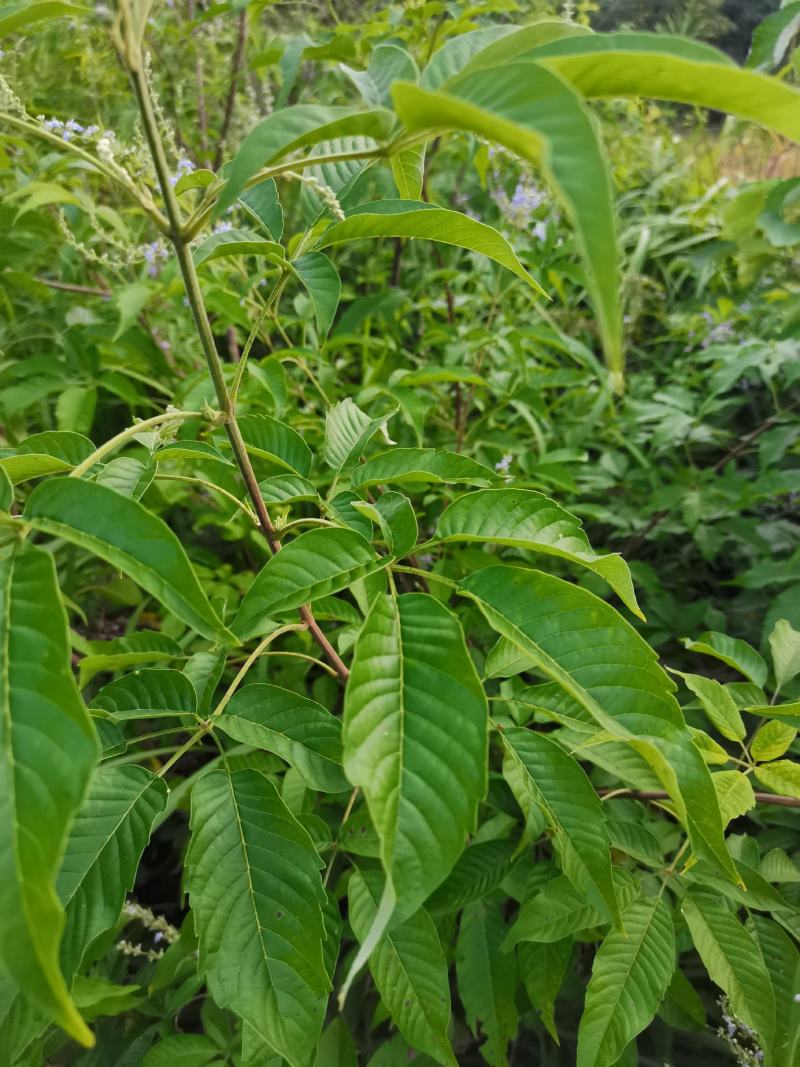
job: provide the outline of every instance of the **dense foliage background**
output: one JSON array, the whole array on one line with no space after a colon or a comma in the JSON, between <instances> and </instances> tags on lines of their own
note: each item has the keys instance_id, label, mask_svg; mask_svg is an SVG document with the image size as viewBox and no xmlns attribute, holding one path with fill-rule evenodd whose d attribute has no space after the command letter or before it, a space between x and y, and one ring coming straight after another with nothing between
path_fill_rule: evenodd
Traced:
<instances>
[{"instance_id":1,"label":"dense foliage background","mask_svg":"<svg viewBox=\"0 0 800 1067\"><path fill-rule=\"evenodd\" d=\"M202 198L257 124L297 104L362 110L390 106L389 87L449 44L478 30L563 18L585 28L678 34L710 43L793 86L800 4L720 2L467 2L284 4L176 0L142 11L149 57L143 75L183 216L197 222L193 259L219 359L283 554L310 531L355 533L397 563L390 586L410 655L443 657L416 677L419 692L463 710L485 689L490 709L489 779L465 853L430 885L357 974L341 1012L331 996L322 1039L259 1035L233 988L262 927L210 948L218 918L237 911L235 877L224 874L230 821L215 788L236 773L262 828L292 820L265 869L295 887L274 897L308 939L325 919L326 974L339 994L391 873L375 793L380 770L350 738L341 772L338 719L356 721L370 640L383 633L376 602L388 587L365 556L339 583L315 573L340 551L315 541L299 598L254 600L270 552L233 461L169 225L157 230L164 192L125 65L115 12L98 3L90 14L62 2L27 26L22 5L0 9L0 474L3 604L3 845L0 879L22 884L20 912L54 930L62 921L23 886L40 860L11 839L53 835L51 882L68 913L59 965L97 1044L89 1050L15 964L21 940L11 919L0 949L0 1064L355 1064L576 1064L800 1063L798 743L800 720L800 301L797 278L799 149L773 132L685 104L630 98L593 101L613 178L626 367L624 392L613 390L580 232L541 168L481 136L431 131L416 196L405 193L397 168L342 160L294 170L254 186L214 218ZM730 878L687 838L685 813L640 752L622 742L493 620L517 595L502 575L458 601L453 587L498 561L504 574L543 571L618 606L619 673L596 683L614 716L630 674L652 669L634 627L677 681L687 746L704 755L726 832ZM326 227L398 195L453 210L496 229L510 246L500 257L464 240L438 242L393 235L324 245L332 276L309 249ZM58 783L72 735L44 730L53 750L13 720L40 714L33 667L44 662L50 702L74 687L58 658L68 637L73 671L103 751L94 787ZM150 543L145 511L176 533L199 582L191 613L168 583L184 563L160 559L157 583L99 541ZM27 534L58 569L24 579L41 597L15 630L11 569ZM87 496L56 516L53 489L80 481L118 497ZM656 962L629 955L642 923L661 928ZM562 507L530 533L532 490ZM476 496L451 517L451 538L437 524L459 485ZM333 657L296 617L306 593ZM259 685L275 687L276 721L258 722ZM305 878L314 887L307 913L290 911ZM368 137L344 131L335 151L356 152ZM16 914L15 890L0 888L0 913ZM233 727L207 727L229 699ZM621 552L628 572L595 561ZM305 736L277 721L309 718ZM398 66L373 59L389 43ZM532 603L557 593L529 586ZM548 521L563 540L547 548ZM58 589L70 622L62 635ZM546 747L525 754L525 734Z\"/></svg>"}]
</instances>

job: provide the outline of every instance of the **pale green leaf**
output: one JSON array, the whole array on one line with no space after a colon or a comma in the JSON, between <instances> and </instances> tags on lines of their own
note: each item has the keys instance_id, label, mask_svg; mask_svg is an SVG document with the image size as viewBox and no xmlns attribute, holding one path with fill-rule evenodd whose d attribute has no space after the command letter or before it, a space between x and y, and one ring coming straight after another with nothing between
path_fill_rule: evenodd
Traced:
<instances>
[{"instance_id":1,"label":"pale green leaf","mask_svg":"<svg viewBox=\"0 0 800 1067\"><path fill-rule=\"evenodd\" d=\"M192 792L192 837L187 858L187 884L200 946L200 965L217 1005L233 1009L292 1067L306 1067L322 1028L330 983L323 960L325 894L319 874L321 863L308 835L283 804L270 780L254 769L228 772L214 769L199 779Z\"/></svg>"},{"instance_id":2,"label":"pale green leaf","mask_svg":"<svg viewBox=\"0 0 800 1067\"><path fill-rule=\"evenodd\" d=\"M541 294L546 295L539 284L522 265L508 241L495 229L459 212L434 206L423 201L387 200L367 203L355 209L342 221L334 222L321 236L319 247L326 248L336 244L367 238L420 238L455 246L483 254L512 272Z\"/></svg>"},{"instance_id":3,"label":"pale green leaf","mask_svg":"<svg viewBox=\"0 0 800 1067\"><path fill-rule=\"evenodd\" d=\"M474 826L478 804L485 792L487 775L487 703L457 619L443 604L426 594L411 593L398 597L377 597L358 639L345 699L344 734L344 768L351 783L362 788L381 846L381 860L387 876L385 894L374 928L362 946L357 963L361 965L391 918L396 923L412 914L449 874Z\"/></svg>"},{"instance_id":4,"label":"pale green leaf","mask_svg":"<svg viewBox=\"0 0 800 1067\"><path fill-rule=\"evenodd\" d=\"M646 761L670 795L688 829L694 852L717 863L733 881L739 880L723 841L722 822L710 775L698 749L692 743L673 693L674 686L658 663L655 654L630 625L612 607L585 590L540 572L515 567L491 566L469 577L459 587L461 593L476 601L490 625L529 658L539 673L556 684L581 714L588 713L611 737L624 740Z\"/></svg>"},{"instance_id":5,"label":"pale green leaf","mask_svg":"<svg viewBox=\"0 0 800 1067\"><path fill-rule=\"evenodd\" d=\"M91 708L104 710L114 719L121 720L180 715L193 715L197 709L197 697L192 681L182 672L171 669L146 668L126 675L107 684L91 700Z\"/></svg>"},{"instance_id":6,"label":"pale green leaf","mask_svg":"<svg viewBox=\"0 0 800 1067\"><path fill-rule=\"evenodd\" d=\"M409 499L402 494L391 491L381 495L375 502L354 501L352 506L379 526L383 539L387 546L391 555L396 559L401 559L411 551L416 543L418 535L418 528L414 510Z\"/></svg>"},{"instance_id":7,"label":"pale green leaf","mask_svg":"<svg viewBox=\"0 0 800 1067\"><path fill-rule=\"evenodd\" d=\"M688 650L711 656L725 663L761 688L765 684L767 676L767 667L762 657L745 641L733 638L721 633L708 631L703 633L695 640L684 638L683 643Z\"/></svg>"},{"instance_id":8,"label":"pale green leaf","mask_svg":"<svg viewBox=\"0 0 800 1067\"><path fill-rule=\"evenodd\" d=\"M207 442L190 440L176 440L161 447L153 453L152 458L157 464L167 460L178 461L197 461L210 460L232 466L232 462L224 456L220 450Z\"/></svg>"},{"instance_id":9,"label":"pale green leaf","mask_svg":"<svg viewBox=\"0 0 800 1067\"><path fill-rule=\"evenodd\" d=\"M723 823L726 828L730 821L745 814L755 806L756 800L749 778L740 772L735 770L714 772L711 776L716 792Z\"/></svg>"},{"instance_id":10,"label":"pale green leaf","mask_svg":"<svg viewBox=\"0 0 800 1067\"><path fill-rule=\"evenodd\" d=\"M60 599L53 559L46 551L19 543L0 552L0 831L0 959L29 1001L79 1042L89 1046L93 1039L73 1004L59 966L59 949L65 918L55 890L55 881L70 823L82 800L97 753L97 740L72 675L66 613Z\"/></svg>"},{"instance_id":11,"label":"pale green leaf","mask_svg":"<svg viewBox=\"0 0 800 1067\"><path fill-rule=\"evenodd\" d=\"M273 685L254 683L237 690L217 720L218 728L240 742L275 753L294 767L311 789L335 793L347 790L348 784L341 766L342 754L340 721L322 706L309 698Z\"/></svg>"},{"instance_id":12,"label":"pale green leaf","mask_svg":"<svg viewBox=\"0 0 800 1067\"><path fill-rule=\"evenodd\" d=\"M31 24L44 20L50 20L64 16L78 17L90 14L90 9L69 3L64 0L35 0L35 2L28 2L11 5L3 8L3 13L0 17L0 36L5 36L12 33L21 33L26 31Z\"/></svg>"},{"instance_id":13,"label":"pale green leaf","mask_svg":"<svg viewBox=\"0 0 800 1067\"><path fill-rule=\"evenodd\" d=\"M486 1038L480 1046L481 1056L493 1067L508 1067L508 1044L516 1035L518 1020L515 998L517 977L515 957L502 954L499 948L506 934L501 902L489 899L475 902L467 906L462 913L455 955L458 993L465 1011L467 1023L477 1039Z\"/></svg>"},{"instance_id":14,"label":"pale green leaf","mask_svg":"<svg viewBox=\"0 0 800 1067\"><path fill-rule=\"evenodd\" d=\"M757 766L754 772L756 778L767 790L782 795L800 799L800 764L790 760L777 760L770 763Z\"/></svg>"},{"instance_id":15,"label":"pale green leaf","mask_svg":"<svg viewBox=\"0 0 800 1067\"><path fill-rule=\"evenodd\" d=\"M309 530L287 544L267 562L253 581L243 600L233 625L234 631L242 640L259 633L271 614L287 611L348 587L356 580L377 571L388 564L388 558L378 556L367 540L353 530L327 527Z\"/></svg>"},{"instance_id":16,"label":"pale green leaf","mask_svg":"<svg viewBox=\"0 0 800 1067\"><path fill-rule=\"evenodd\" d=\"M238 421L241 433L250 453L267 460L306 479L311 470L312 458L310 449L300 434L286 424L265 414L255 414L241 417Z\"/></svg>"},{"instance_id":17,"label":"pale green leaf","mask_svg":"<svg viewBox=\"0 0 800 1067\"><path fill-rule=\"evenodd\" d=\"M660 897L635 900L623 913L624 934L614 929L606 936L595 957L578 1034L577 1067L609 1067L616 1062L629 1042L652 1021L670 983L675 967L675 940L672 919L666 905Z\"/></svg>"},{"instance_id":18,"label":"pale green leaf","mask_svg":"<svg viewBox=\"0 0 800 1067\"><path fill-rule=\"evenodd\" d=\"M425 164L426 144L423 142L400 151L390 157L390 165L399 196L402 200L420 200L422 193Z\"/></svg>"},{"instance_id":19,"label":"pale green leaf","mask_svg":"<svg viewBox=\"0 0 800 1067\"><path fill-rule=\"evenodd\" d=\"M786 619L778 619L769 637L770 648L772 655L777 690L782 689L785 684L795 678L800 671L800 632L794 629Z\"/></svg>"},{"instance_id":20,"label":"pale green leaf","mask_svg":"<svg viewBox=\"0 0 800 1067\"><path fill-rule=\"evenodd\" d=\"M380 431L396 412L395 408L383 415L373 418L369 416L358 407L351 398L348 397L330 408L326 414L325 440L323 447L323 459L336 472L350 469L357 464L366 446L375 434Z\"/></svg>"},{"instance_id":21,"label":"pale green leaf","mask_svg":"<svg viewBox=\"0 0 800 1067\"><path fill-rule=\"evenodd\" d=\"M771 1045L775 1029L776 1006L771 982L758 946L745 928L718 897L693 887L682 901L682 910L697 950L711 979L728 997L734 1014L757 1032L766 1049Z\"/></svg>"},{"instance_id":22,"label":"pale green leaf","mask_svg":"<svg viewBox=\"0 0 800 1067\"><path fill-rule=\"evenodd\" d=\"M341 292L341 283L337 270L326 255L320 252L310 252L291 262L290 266L310 296L314 310L319 342L324 342L331 328L339 303Z\"/></svg>"},{"instance_id":23,"label":"pale green leaf","mask_svg":"<svg viewBox=\"0 0 800 1067\"><path fill-rule=\"evenodd\" d=\"M298 475L286 474L269 477L259 482L259 488L266 503L286 503L299 500L317 500L318 494L311 483Z\"/></svg>"},{"instance_id":24,"label":"pale green leaf","mask_svg":"<svg viewBox=\"0 0 800 1067\"><path fill-rule=\"evenodd\" d=\"M236 229L214 232L192 251L195 267L213 260L240 255L251 255L264 256L273 261L282 263L285 259L284 249L280 244L267 240L253 232Z\"/></svg>"},{"instance_id":25,"label":"pale green leaf","mask_svg":"<svg viewBox=\"0 0 800 1067\"><path fill-rule=\"evenodd\" d=\"M57 882L57 890L66 910L66 924L61 947L61 964L64 974L69 977L76 973L98 937L113 926L119 918L127 893L132 890L140 858L149 839L154 819L165 807L168 790L164 781L139 766L99 767L91 783L87 797L79 810L69 835Z\"/></svg>"},{"instance_id":26,"label":"pale green leaf","mask_svg":"<svg viewBox=\"0 0 800 1067\"><path fill-rule=\"evenodd\" d=\"M489 485L497 480L494 472L478 462L455 453L422 448L394 448L373 457L353 470L352 483L356 488L385 483L406 485L447 484L463 483L482 486Z\"/></svg>"},{"instance_id":27,"label":"pale green leaf","mask_svg":"<svg viewBox=\"0 0 800 1067\"><path fill-rule=\"evenodd\" d=\"M715 679L689 673L673 671L682 678L686 685L697 697L708 719L719 733L728 740L739 741L744 739L746 731L735 701L725 687Z\"/></svg>"},{"instance_id":28,"label":"pale green leaf","mask_svg":"<svg viewBox=\"0 0 800 1067\"><path fill-rule=\"evenodd\" d=\"M97 483L111 489L124 496L138 501L152 482L156 472L155 464L151 462L147 464L136 458L126 456L117 458L108 463L98 475L96 479Z\"/></svg>"},{"instance_id":29,"label":"pale green leaf","mask_svg":"<svg viewBox=\"0 0 800 1067\"><path fill-rule=\"evenodd\" d=\"M232 641L232 637L214 611L201 587L184 549L177 537L161 519L146 510L138 503L95 483L66 478L40 483L32 493L25 508L24 520L35 529L66 540L91 552L122 571L174 614L204 637L225 643Z\"/></svg>"},{"instance_id":30,"label":"pale green leaf","mask_svg":"<svg viewBox=\"0 0 800 1067\"><path fill-rule=\"evenodd\" d=\"M14 449L12 454L0 455L0 466L14 485L44 475L69 471L90 456L94 450L94 445L86 436L68 431L47 431L27 437Z\"/></svg>"},{"instance_id":31,"label":"pale green leaf","mask_svg":"<svg viewBox=\"0 0 800 1067\"><path fill-rule=\"evenodd\" d=\"M561 858L562 869L572 883L605 918L619 924L619 910L612 880L609 841L601 802L581 766L557 744L536 731L515 727L507 727L500 733L507 757L515 763L521 788L543 811L548 822L555 832L555 843Z\"/></svg>"},{"instance_id":32,"label":"pale green leaf","mask_svg":"<svg viewBox=\"0 0 800 1067\"><path fill-rule=\"evenodd\" d=\"M459 497L445 509L438 522L434 542L464 541L500 544L553 555L583 566L604 578L634 614L643 619L637 601L628 566L618 553L599 555L593 551L580 521L549 498L532 490L503 488L482 490Z\"/></svg>"},{"instance_id":33,"label":"pale green leaf","mask_svg":"<svg viewBox=\"0 0 800 1067\"><path fill-rule=\"evenodd\" d=\"M785 754L797 735L797 730L788 724L777 721L770 721L760 728L750 743L749 749L752 757L759 762L764 762L774 760Z\"/></svg>"},{"instance_id":34,"label":"pale green leaf","mask_svg":"<svg viewBox=\"0 0 800 1067\"><path fill-rule=\"evenodd\" d=\"M380 938L369 958L369 966L376 986L394 1022L409 1044L447 1067L456 1067L456 1061L447 1034L450 1017L450 994L446 964L434 923L425 909L419 909ZM384 889L379 872L355 870L349 881L349 918L356 937L363 944L372 929Z\"/></svg>"}]
</instances>

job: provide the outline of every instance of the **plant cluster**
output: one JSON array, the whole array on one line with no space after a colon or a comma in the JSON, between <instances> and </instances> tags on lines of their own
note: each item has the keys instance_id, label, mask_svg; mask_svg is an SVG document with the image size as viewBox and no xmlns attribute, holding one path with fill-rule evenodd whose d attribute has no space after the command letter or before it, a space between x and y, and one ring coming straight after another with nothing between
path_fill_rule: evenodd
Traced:
<instances>
[{"instance_id":1,"label":"plant cluster","mask_svg":"<svg viewBox=\"0 0 800 1067\"><path fill-rule=\"evenodd\" d=\"M787 62L800 17L795 3L760 24L745 68L708 45L665 33L592 33L590 4L530 21L512 2L341 6L301 14L272 3L169 6L127 0L88 14L67 0L40 0L0 10L4 54L0 98L0 288L6 312L0 334L0 1065L297 1067L427 1065L722 1063L800 1065L800 747L799 350L794 210L800 179L755 171L759 151L789 161L800 136L800 97ZM733 115L714 133L691 107ZM744 145L752 181L737 180Z\"/></svg>"}]
</instances>

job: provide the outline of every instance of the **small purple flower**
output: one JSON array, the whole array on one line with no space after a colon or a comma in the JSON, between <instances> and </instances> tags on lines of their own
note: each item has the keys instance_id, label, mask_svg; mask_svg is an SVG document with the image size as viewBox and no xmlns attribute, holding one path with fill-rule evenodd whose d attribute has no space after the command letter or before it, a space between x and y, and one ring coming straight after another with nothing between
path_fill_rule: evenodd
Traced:
<instances>
[{"instance_id":1,"label":"small purple flower","mask_svg":"<svg viewBox=\"0 0 800 1067\"><path fill-rule=\"evenodd\" d=\"M220 221L215 227L213 231L214 234L218 234L228 232L232 230L233 228L231 223L223 221Z\"/></svg>"},{"instance_id":2,"label":"small purple flower","mask_svg":"<svg viewBox=\"0 0 800 1067\"><path fill-rule=\"evenodd\" d=\"M192 173L195 169L193 162L184 156L179 159L175 174L170 177L170 184L174 186L180 178L187 174Z\"/></svg>"},{"instance_id":3,"label":"small purple flower","mask_svg":"<svg viewBox=\"0 0 800 1067\"><path fill-rule=\"evenodd\" d=\"M507 475L514 458L512 453L505 453L499 462L495 464L495 469L499 472Z\"/></svg>"},{"instance_id":4,"label":"small purple flower","mask_svg":"<svg viewBox=\"0 0 800 1067\"><path fill-rule=\"evenodd\" d=\"M547 224L545 221L539 220L534 225L532 232L533 237L541 241L545 241L547 237Z\"/></svg>"}]
</instances>

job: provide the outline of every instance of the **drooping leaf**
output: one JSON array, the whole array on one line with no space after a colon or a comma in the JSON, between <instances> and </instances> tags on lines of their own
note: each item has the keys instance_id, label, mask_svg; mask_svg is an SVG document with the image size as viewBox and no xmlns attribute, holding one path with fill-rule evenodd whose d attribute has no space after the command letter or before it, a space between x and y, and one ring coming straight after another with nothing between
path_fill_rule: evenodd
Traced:
<instances>
[{"instance_id":1,"label":"drooping leaf","mask_svg":"<svg viewBox=\"0 0 800 1067\"><path fill-rule=\"evenodd\" d=\"M774 1050L775 1063L797 1064L800 1047L800 1000L797 996L800 984L800 954L796 945L779 925L764 916L751 914L746 921L747 930L757 945L769 973L776 1001L776 1032Z\"/></svg>"},{"instance_id":2,"label":"drooping leaf","mask_svg":"<svg viewBox=\"0 0 800 1067\"><path fill-rule=\"evenodd\" d=\"M473 901L486 896L499 886L511 869L515 846L513 840L499 839L476 843L466 848L445 880L426 901L426 909L433 914L457 911Z\"/></svg>"},{"instance_id":3,"label":"drooping leaf","mask_svg":"<svg viewBox=\"0 0 800 1067\"><path fill-rule=\"evenodd\" d=\"M716 895L693 887L683 899L681 907L696 948L713 982L725 992L735 1015L754 1029L759 1035L764 1047L769 1048L774 1036L776 1016L775 998L770 978L758 947L746 929Z\"/></svg>"},{"instance_id":4,"label":"drooping leaf","mask_svg":"<svg viewBox=\"0 0 800 1067\"><path fill-rule=\"evenodd\" d=\"M91 707L104 710L114 719L120 720L179 715L193 715L197 709L197 696L191 680L182 672L170 669L145 668L126 675L107 684L91 700Z\"/></svg>"},{"instance_id":5,"label":"drooping leaf","mask_svg":"<svg viewBox=\"0 0 800 1067\"><path fill-rule=\"evenodd\" d=\"M211 1038L204 1035L183 1033L168 1036L157 1040L140 1061L139 1067L205 1067L215 1061L220 1062L221 1049Z\"/></svg>"},{"instance_id":6,"label":"drooping leaf","mask_svg":"<svg viewBox=\"0 0 800 1067\"><path fill-rule=\"evenodd\" d=\"M320 252L310 252L290 263L291 268L307 291L313 304L318 335L320 342L324 343L332 325L341 296L341 283L337 270L326 255Z\"/></svg>"},{"instance_id":7,"label":"drooping leaf","mask_svg":"<svg viewBox=\"0 0 800 1067\"><path fill-rule=\"evenodd\" d=\"M254 683L237 690L217 721L219 729L240 742L275 753L294 767L311 788L325 792L341 792L347 790L348 784L341 766L342 754L340 721L318 703L306 697L274 685Z\"/></svg>"},{"instance_id":8,"label":"drooping leaf","mask_svg":"<svg viewBox=\"0 0 800 1067\"><path fill-rule=\"evenodd\" d=\"M593 719L614 738L623 739L647 761L671 797L688 829L695 853L714 862L735 882L739 879L723 841L722 822L711 778L699 751L690 740L669 678L658 664L654 652L613 608L587 591L541 572L512 567L492 566L469 577L458 587L462 593L476 601L491 627L517 647L544 677L556 683L570 702Z\"/></svg>"},{"instance_id":9,"label":"drooping leaf","mask_svg":"<svg viewBox=\"0 0 800 1067\"><path fill-rule=\"evenodd\" d=\"M458 993L464 1008L468 1024L476 1038L486 1037L480 1047L481 1056L493 1067L508 1067L507 1047L516 1033L518 1019L515 994L517 980L515 958L501 953L500 948L506 933L501 903L490 898L467 905L462 914L456 949L456 969Z\"/></svg>"},{"instance_id":10,"label":"drooping leaf","mask_svg":"<svg viewBox=\"0 0 800 1067\"><path fill-rule=\"evenodd\" d=\"M270 178L242 192L238 197L239 203L243 205L246 211L257 219L264 227L271 238L276 241L280 241L283 234L284 216L278 193L276 182Z\"/></svg>"},{"instance_id":11,"label":"drooping leaf","mask_svg":"<svg viewBox=\"0 0 800 1067\"><path fill-rule=\"evenodd\" d=\"M716 632L706 631L695 640L684 638L683 643L688 650L711 656L725 663L758 686L763 687L767 678L767 667L762 657L747 642Z\"/></svg>"},{"instance_id":12,"label":"drooping leaf","mask_svg":"<svg viewBox=\"0 0 800 1067\"><path fill-rule=\"evenodd\" d=\"M749 778L738 771L718 771L711 775L714 784L722 817L723 824L726 828L729 822L745 814L755 806L756 800Z\"/></svg>"},{"instance_id":13,"label":"drooping leaf","mask_svg":"<svg viewBox=\"0 0 800 1067\"><path fill-rule=\"evenodd\" d=\"M543 811L548 822L555 832L555 841L561 857L562 869L572 883L601 914L619 925L619 910L612 879L609 840L600 799L580 765L559 746L542 734L522 728L508 727L502 731L501 736L507 757L515 764L521 788Z\"/></svg>"},{"instance_id":14,"label":"drooping leaf","mask_svg":"<svg viewBox=\"0 0 800 1067\"><path fill-rule=\"evenodd\" d=\"M227 182L217 201L214 217L219 217L234 201L259 169L302 147L309 147L339 137L360 135L380 141L387 136L395 119L389 110L377 109L355 114L348 108L304 104L291 107L278 109L253 128L243 141L236 156L226 171Z\"/></svg>"},{"instance_id":15,"label":"drooping leaf","mask_svg":"<svg viewBox=\"0 0 800 1067\"><path fill-rule=\"evenodd\" d=\"M127 894L132 888L140 858L149 838L154 819L166 807L167 789L164 781L143 768L135 766L113 766L98 768L70 832L57 882L57 891L66 910L66 924L60 952L62 970L68 978L76 973L95 940L117 922Z\"/></svg>"},{"instance_id":16,"label":"drooping leaf","mask_svg":"<svg viewBox=\"0 0 800 1067\"><path fill-rule=\"evenodd\" d=\"M491 484L497 480L494 472L478 462L455 453L422 448L394 448L377 455L355 468L352 477L353 486L358 488L381 483L406 485L447 484L460 483L483 486Z\"/></svg>"},{"instance_id":17,"label":"drooping leaf","mask_svg":"<svg viewBox=\"0 0 800 1067\"><path fill-rule=\"evenodd\" d=\"M533 1007L539 1012L542 1021L555 1043L560 1044L555 1022L555 1001L562 984L572 953L573 943L572 937L567 937L561 940L549 943L524 942L519 945L517 951L518 967L523 984Z\"/></svg>"},{"instance_id":18,"label":"drooping leaf","mask_svg":"<svg viewBox=\"0 0 800 1067\"><path fill-rule=\"evenodd\" d=\"M460 497L448 506L440 517L434 539L437 543L458 541L501 544L557 556L581 565L603 577L633 613L642 618L627 564L618 553L599 555L593 552L579 520L547 497L535 491L505 488L480 490Z\"/></svg>"},{"instance_id":19,"label":"drooping leaf","mask_svg":"<svg viewBox=\"0 0 800 1067\"><path fill-rule=\"evenodd\" d=\"M55 880L70 822L81 803L97 753L97 741L71 672L67 619L59 595L54 561L47 551L17 543L0 552L0 842L0 959L29 1001L83 1045L92 1045L92 1037L73 1004L59 966L59 947L65 919L55 889Z\"/></svg>"},{"instance_id":20,"label":"drooping leaf","mask_svg":"<svg viewBox=\"0 0 800 1067\"><path fill-rule=\"evenodd\" d=\"M776 685L776 689L780 689L800 673L800 632L794 629L786 619L778 619L770 635L769 642L772 655Z\"/></svg>"},{"instance_id":21,"label":"drooping leaf","mask_svg":"<svg viewBox=\"0 0 800 1067\"><path fill-rule=\"evenodd\" d=\"M68 431L45 431L26 438L14 449L13 454L0 456L0 466L14 485L44 475L69 471L90 456L94 450L94 445L89 439L81 434Z\"/></svg>"},{"instance_id":22,"label":"drooping leaf","mask_svg":"<svg viewBox=\"0 0 800 1067\"><path fill-rule=\"evenodd\" d=\"M501 66L452 78L441 90L431 91L406 83L398 83L392 91L396 110L409 131L452 129L468 131L502 145L541 169L572 223L585 266L588 288L597 313L606 356L616 385L620 383L624 364L618 290L619 284L611 182L605 157L593 123L579 95L557 75L532 62L512 61ZM573 163L578 154L580 167Z\"/></svg>"},{"instance_id":23,"label":"drooping leaf","mask_svg":"<svg viewBox=\"0 0 800 1067\"><path fill-rule=\"evenodd\" d=\"M410 1045L447 1067L454 1067L457 1063L446 1033L450 1018L450 995L446 964L434 923L425 909L421 908L379 939L369 958L369 967L378 990L393 1020ZM379 872L355 870L349 881L349 918L357 938L362 943L367 939L373 926L384 889Z\"/></svg>"},{"instance_id":24,"label":"drooping leaf","mask_svg":"<svg viewBox=\"0 0 800 1067\"><path fill-rule=\"evenodd\" d=\"M300 434L286 424L265 414L255 414L241 417L238 421L241 434L250 452L302 477L307 479L311 469L312 458L310 449Z\"/></svg>"},{"instance_id":25,"label":"drooping leaf","mask_svg":"<svg viewBox=\"0 0 800 1067\"><path fill-rule=\"evenodd\" d=\"M726 688L717 680L698 675L676 671L688 687L698 698L709 720L718 732L727 739L735 741L744 739L746 731L735 701Z\"/></svg>"},{"instance_id":26,"label":"drooping leaf","mask_svg":"<svg viewBox=\"0 0 800 1067\"><path fill-rule=\"evenodd\" d=\"M350 782L362 788L381 846L381 859L387 878L384 896L371 933L365 938L357 963L362 964L391 919L396 924L413 913L448 874L463 849L466 836L473 829L478 804L486 790L487 728L487 701L469 655L459 623L446 607L428 594L377 597L358 639L345 699L344 736L344 768Z\"/></svg>"},{"instance_id":27,"label":"drooping leaf","mask_svg":"<svg viewBox=\"0 0 800 1067\"><path fill-rule=\"evenodd\" d=\"M379 432L396 412L396 408L385 414L374 418L369 416L358 407L351 398L348 397L330 408L326 415L325 439L323 449L323 457L326 463L337 472L348 470L357 464L366 446L375 434Z\"/></svg>"},{"instance_id":28,"label":"drooping leaf","mask_svg":"<svg viewBox=\"0 0 800 1067\"><path fill-rule=\"evenodd\" d=\"M213 260L240 255L250 255L263 256L273 261L284 263L286 253L281 245L273 241L266 240L256 233L237 229L230 229L214 232L192 251L195 267Z\"/></svg>"},{"instance_id":29,"label":"drooping leaf","mask_svg":"<svg viewBox=\"0 0 800 1067\"><path fill-rule=\"evenodd\" d=\"M402 200L420 200L422 196L426 146L424 142L400 151L390 157L390 165L399 196Z\"/></svg>"},{"instance_id":30,"label":"drooping leaf","mask_svg":"<svg viewBox=\"0 0 800 1067\"><path fill-rule=\"evenodd\" d=\"M503 945L503 950L508 951L522 941L533 941L539 943L550 943L561 940L579 931L596 927L607 922L602 913L589 903L584 893L576 889L565 875L560 875L550 881L523 902L515 922L511 928ZM628 879L621 879L616 886L620 906L623 910L639 895L638 883Z\"/></svg>"},{"instance_id":31,"label":"drooping leaf","mask_svg":"<svg viewBox=\"0 0 800 1067\"><path fill-rule=\"evenodd\" d=\"M318 873L321 863L308 835L287 809L269 779L255 770L234 771L212 770L199 779L192 792L192 837L187 858L187 884L200 945L200 964L217 1005L235 1010L265 1041L294 1067L305 1067L321 1032L330 982L323 959L325 893Z\"/></svg>"},{"instance_id":32,"label":"drooping leaf","mask_svg":"<svg viewBox=\"0 0 800 1067\"><path fill-rule=\"evenodd\" d=\"M264 565L245 595L233 625L234 632L243 639L253 636L271 614L287 611L350 586L356 580L387 566L388 559L377 555L367 540L352 530L326 527L307 531L287 544Z\"/></svg>"},{"instance_id":33,"label":"drooping leaf","mask_svg":"<svg viewBox=\"0 0 800 1067\"><path fill-rule=\"evenodd\" d=\"M334 222L322 235L319 247L324 248L358 239L385 237L426 239L481 253L511 271L542 295L547 295L539 284L520 263L512 247L498 231L459 212L434 206L422 201L387 200L371 202L352 210L343 221Z\"/></svg>"},{"instance_id":34,"label":"drooping leaf","mask_svg":"<svg viewBox=\"0 0 800 1067\"><path fill-rule=\"evenodd\" d=\"M184 622L208 639L229 643L234 640L212 608L178 538L161 519L146 510L138 503L95 483L67 478L51 480L38 485L29 498L23 517L33 528L71 542L91 552L125 573Z\"/></svg>"},{"instance_id":35,"label":"drooping leaf","mask_svg":"<svg viewBox=\"0 0 800 1067\"><path fill-rule=\"evenodd\" d=\"M595 958L578 1033L577 1067L609 1067L616 1062L628 1043L651 1022L667 990L675 968L675 937L670 912L661 898L643 898L632 903L623 913L624 934L614 929L606 936Z\"/></svg>"}]
</instances>

